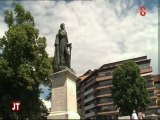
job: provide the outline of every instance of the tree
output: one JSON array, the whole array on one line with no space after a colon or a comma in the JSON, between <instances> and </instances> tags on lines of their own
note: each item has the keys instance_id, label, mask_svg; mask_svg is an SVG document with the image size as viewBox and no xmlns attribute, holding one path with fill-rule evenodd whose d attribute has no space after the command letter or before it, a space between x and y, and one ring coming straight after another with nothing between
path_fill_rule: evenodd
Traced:
<instances>
[{"instance_id":1,"label":"tree","mask_svg":"<svg viewBox=\"0 0 160 120\"><path fill-rule=\"evenodd\" d=\"M125 61L124 63L116 68L113 73L113 85L112 94L114 102L120 110L120 113L122 113L122 115L131 115L133 110L144 109L147 107L150 102L149 93L147 89L147 84L145 79L140 76L140 70L137 64L132 61Z\"/></svg>"},{"instance_id":2,"label":"tree","mask_svg":"<svg viewBox=\"0 0 160 120\"><path fill-rule=\"evenodd\" d=\"M46 97L46 100L51 100L51 96L52 86L52 82L49 81L47 84L49 93L48 94ZM53 70L54 66L53 68L53 57L51 57L50 56L49 61L52 66L51 65L51 69L50 73L51 73L55 72Z\"/></svg>"},{"instance_id":3,"label":"tree","mask_svg":"<svg viewBox=\"0 0 160 120\"><path fill-rule=\"evenodd\" d=\"M8 26L8 31L6 31L4 36L0 40L0 46L2 50L0 57L0 102L0 116L6 117L13 114L10 108L10 105L13 100L21 100L23 108L21 112L16 114L20 116L24 115L30 116L34 115L39 114L40 110L41 102L39 98L41 91L38 85L48 83L47 77L51 69L51 65L49 61L47 52L45 50L46 46L47 46L45 37L39 37L39 31L35 25L34 19L30 12L25 10L21 4L17 3L14 6L14 10L6 10L4 13L5 17L4 21Z\"/></svg>"}]
</instances>

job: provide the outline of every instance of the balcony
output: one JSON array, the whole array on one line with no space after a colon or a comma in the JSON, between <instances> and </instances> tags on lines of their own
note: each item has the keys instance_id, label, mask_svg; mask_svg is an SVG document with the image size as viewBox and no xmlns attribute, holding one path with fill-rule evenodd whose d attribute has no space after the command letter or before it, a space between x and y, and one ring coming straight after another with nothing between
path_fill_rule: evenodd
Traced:
<instances>
[{"instance_id":1,"label":"balcony","mask_svg":"<svg viewBox=\"0 0 160 120\"><path fill-rule=\"evenodd\" d=\"M104 77L100 77L96 78L96 81L101 81L106 80L110 80L114 77L110 76L106 76Z\"/></svg>"},{"instance_id":2,"label":"balcony","mask_svg":"<svg viewBox=\"0 0 160 120\"><path fill-rule=\"evenodd\" d=\"M104 80L106 81L102 81L98 82L98 87L107 86L111 86L112 84L112 80Z\"/></svg>"},{"instance_id":3,"label":"balcony","mask_svg":"<svg viewBox=\"0 0 160 120\"><path fill-rule=\"evenodd\" d=\"M99 71L98 73L98 77L111 76L113 71L114 70L108 70L106 71Z\"/></svg>"},{"instance_id":4,"label":"balcony","mask_svg":"<svg viewBox=\"0 0 160 120\"><path fill-rule=\"evenodd\" d=\"M146 73L140 75L143 77L148 76L150 76L153 74L151 72L150 73Z\"/></svg>"},{"instance_id":5,"label":"balcony","mask_svg":"<svg viewBox=\"0 0 160 120\"><path fill-rule=\"evenodd\" d=\"M160 75L155 75L154 77L154 81L158 83L159 81L160 83Z\"/></svg>"},{"instance_id":6,"label":"balcony","mask_svg":"<svg viewBox=\"0 0 160 120\"><path fill-rule=\"evenodd\" d=\"M93 100L94 98L94 96L90 96L89 98L84 99L84 103L86 103Z\"/></svg>"},{"instance_id":7,"label":"balcony","mask_svg":"<svg viewBox=\"0 0 160 120\"><path fill-rule=\"evenodd\" d=\"M81 93L80 92L80 90L77 90L77 94Z\"/></svg>"},{"instance_id":8,"label":"balcony","mask_svg":"<svg viewBox=\"0 0 160 120\"><path fill-rule=\"evenodd\" d=\"M106 106L102 106L97 108L97 111L100 112L106 112L118 110L117 109L115 105L108 105Z\"/></svg>"},{"instance_id":9,"label":"balcony","mask_svg":"<svg viewBox=\"0 0 160 120\"><path fill-rule=\"evenodd\" d=\"M114 101L113 100L111 97L103 97L105 98L101 98L97 99L96 103L99 104L105 104L103 103L107 104L108 102L108 104Z\"/></svg>"},{"instance_id":10,"label":"balcony","mask_svg":"<svg viewBox=\"0 0 160 120\"><path fill-rule=\"evenodd\" d=\"M104 95L100 95L96 96L96 98L109 97L113 96L110 94L102 94Z\"/></svg>"},{"instance_id":11,"label":"balcony","mask_svg":"<svg viewBox=\"0 0 160 120\"><path fill-rule=\"evenodd\" d=\"M105 86L95 88L98 90L100 89L111 88L114 86L112 85L107 86L109 85Z\"/></svg>"},{"instance_id":12,"label":"balcony","mask_svg":"<svg viewBox=\"0 0 160 120\"><path fill-rule=\"evenodd\" d=\"M85 111L91 109L95 107L95 105L93 104L91 104L85 107Z\"/></svg>"},{"instance_id":13,"label":"balcony","mask_svg":"<svg viewBox=\"0 0 160 120\"><path fill-rule=\"evenodd\" d=\"M98 95L111 94L112 90L111 92L111 89L101 89L103 90L98 90L96 93L97 97Z\"/></svg>"},{"instance_id":14,"label":"balcony","mask_svg":"<svg viewBox=\"0 0 160 120\"><path fill-rule=\"evenodd\" d=\"M96 82L95 76L94 78L93 78L88 82L84 85L83 89L86 89L87 88Z\"/></svg>"},{"instance_id":15,"label":"balcony","mask_svg":"<svg viewBox=\"0 0 160 120\"><path fill-rule=\"evenodd\" d=\"M148 68L141 69L140 72L142 74L152 72L152 67L148 67Z\"/></svg>"},{"instance_id":16,"label":"balcony","mask_svg":"<svg viewBox=\"0 0 160 120\"><path fill-rule=\"evenodd\" d=\"M147 83L147 87L149 88L154 87L154 82L152 81L148 82Z\"/></svg>"},{"instance_id":17,"label":"balcony","mask_svg":"<svg viewBox=\"0 0 160 120\"><path fill-rule=\"evenodd\" d=\"M94 89L92 88L90 89L85 92L84 91L84 96L85 96L94 91Z\"/></svg>"},{"instance_id":18,"label":"balcony","mask_svg":"<svg viewBox=\"0 0 160 120\"><path fill-rule=\"evenodd\" d=\"M153 87L149 87L151 88L147 88L147 90L155 90L157 88Z\"/></svg>"},{"instance_id":19,"label":"balcony","mask_svg":"<svg viewBox=\"0 0 160 120\"><path fill-rule=\"evenodd\" d=\"M150 106L156 106L156 98L154 101L153 99L149 105Z\"/></svg>"},{"instance_id":20,"label":"balcony","mask_svg":"<svg viewBox=\"0 0 160 120\"><path fill-rule=\"evenodd\" d=\"M155 91L158 97L159 95L160 97L160 89L156 89Z\"/></svg>"},{"instance_id":21,"label":"balcony","mask_svg":"<svg viewBox=\"0 0 160 120\"><path fill-rule=\"evenodd\" d=\"M157 98L156 94L155 96L150 96L151 99L156 99Z\"/></svg>"},{"instance_id":22,"label":"balcony","mask_svg":"<svg viewBox=\"0 0 160 120\"><path fill-rule=\"evenodd\" d=\"M157 95L153 92L149 93L149 96L153 96Z\"/></svg>"},{"instance_id":23,"label":"balcony","mask_svg":"<svg viewBox=\"0 0 160 120\"><path fill-rule=\"evenodd\" d=\"M119 113L116 109L116 111L102 112L98 112L97 115L117 115Z\"/></svg>"},{"instance_id":24,"label":"balcony","mask_svg":"<svg viewBox=\"0 0 160 120\"><path fill-rule=\"evenodd\" d=\"M95 115L95 113L93 112L89 112L91 113L85 114L85 118L91 117Z\"/></svg>"},{"instance_id":25,"label":"balcony","mask_svg":"<svg viewBox=\"0 0 160 120\"><path fill-rule=\"evenodd\" d=\"M95 105L97 106L102 106L109 105L113 105L115 103L111 102L108 102L99 104Z\"/></svg>"}]
</instances>

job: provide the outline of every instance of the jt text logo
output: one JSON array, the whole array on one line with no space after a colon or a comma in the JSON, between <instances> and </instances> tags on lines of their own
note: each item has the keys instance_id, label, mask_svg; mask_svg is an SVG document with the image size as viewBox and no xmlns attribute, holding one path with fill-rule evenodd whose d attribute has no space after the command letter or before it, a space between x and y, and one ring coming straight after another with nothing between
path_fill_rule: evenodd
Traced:
<instances>
[{"instance_id":1,"label":"jt text logo","mask_svg":"<svg viewBox=\"0 0 160 120\"><path fill-rule=\"evenodd\" d=\"M12 109L11 107L12 111L17 112L19 112L21 109L21 102L19 101L13 101L12 104Z\"/></svg>"}]
</instances>

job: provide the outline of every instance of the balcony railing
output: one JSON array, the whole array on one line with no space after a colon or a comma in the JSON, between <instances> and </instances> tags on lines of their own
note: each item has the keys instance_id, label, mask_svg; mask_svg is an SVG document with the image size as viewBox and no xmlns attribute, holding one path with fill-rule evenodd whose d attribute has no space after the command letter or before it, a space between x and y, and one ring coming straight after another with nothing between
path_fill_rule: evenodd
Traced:
<instances>
[{"instance_id":1,"label":"balcony railing","mask_svg":"<svg viewBox=\"0 0 160 120\"><path fill-rule=\"evenodd\" d=\"M84 96L88 95L89 93L93 92L94 89L92 88L90 89L85 92L84 91Z\"/></svg>"},{"instance_id":2,"label":"balcony railing","mask_svg":"<svg viewBox=\"0 0 160 120\"><path fill-rule=\"evenodd\" d=\"M147 67L149 68L144 68L140 70L141 75L143 72L143 74L146 73L152 72L152 67Z\"/></svg>"},{"instance_id":3,"label":"balcony railing","mask_svg":"<svg viewBox=\"0 0 160 120\"><path fill-rule=\"evenodd\" d=\"M91 104L85 107L85 111L95 107L95 105L93 104Z\"/></svg>"},{"instance_id":4,"label":"balcony railing","mask_svg":"<svg viewBox=\"0 0 160 120\"><path fill-rule=\"evenodd\" d=\"M105 97L107 98L101 98L96 101L97 104L105 103L109 102L113 102L113 99L109 97Z\"/></svg>"},{"instance_id":5,"label":"balcony railing","mask_svg":"<svg viewBox=\"0 0 160 120\"><path fill-rule=\"evenodd\" d=\"M86 103L94 99L94 96L90 96L89 98L84 99L84 103Z\"/></svg>"},{"instance_id":6,"label":"balcony railing","mask_svg":"<svg viewBox=\"0 0 160 120\"><path fill-rule=\"evenodd\" d=\"M152 100L150 104L148 105L151 106L156 106L156 100Z\"/></svg>"},{"instance_id":7,"label":"balcony railing","mask_svg":"<svg viewBox=\"0 0 160 120\"><path fill-rule=\"evenodd\" d=\"M95 115L95 113L93 112L89 112L91 113L85 114L85 118L91 117Z\"/></svg>"},{"instance_id":8,"label":"balcony railing","mask_svg":"<svg viewBox=\"0 0 160 120\"><path fill-rule=\"evenodd\" d=\"M116 106L114 105L111 105L107 106L102 106L97 109L97 112L105 112L117 110Z\"/></svg>"},{"instance_id":9,"label":"balcony railing","mask_svg":"<svg viewBox=\"0 0 160 120\"><path fill-rule=\"evenodd\" d=\"M111 94L111 90L109 89L105 89L103 90L99 90L96 92L96 96L97 95L110 94Z\"/></svg>"},{"instance_id":10,"label":"balcony railing","mask_svg":"<svg viewBox=\"0 0 160 120\"><path fill-rule=\"evenodd\" d=\"M89 83L88 81L84 86L83 89L86 89L87 88L96 82L96 81L95 77L91 79Z\"/></svg>"},{"instance_id":11,"label":"balcony railing","mask_svg":"<svg viewBox=\"0 0 160 120\"><path fill-rule=\"evenodd\" d=\"M149 95L150 96L155 96L154 92L150 92Z\"/></svg>"},{"instance_id":12,"label":"balcony railing","mask_svg":"<svg viewBox=\"0 0 160 120\"><path fill-rule=\"evenodd\" d=\"M149 82L147 86L148 87L153 87L154 85L154 83L153 82Z\"/></svg>"},{"instance_id":13,"label":"balcony railing","mask_svg":"<svg viewBox=\"0 0 160 120\"><path fill-rule=\"evenodd\" d=\"M105 86L107 86L112 85L112 81L110 80L106 80L108 81L101 81L98 83L98 87Z\"/></svg>"}]
</instances>

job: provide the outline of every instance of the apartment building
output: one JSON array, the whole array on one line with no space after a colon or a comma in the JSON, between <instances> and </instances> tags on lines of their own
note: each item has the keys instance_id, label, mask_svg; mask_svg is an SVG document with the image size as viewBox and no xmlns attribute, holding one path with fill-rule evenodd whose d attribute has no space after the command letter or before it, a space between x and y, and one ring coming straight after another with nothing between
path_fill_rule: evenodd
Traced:
<instances>
[{"instance_id":1,"label":"apartment building","mask_svg":"<svg viewBox=\"0 0 160 120\"><path fill-rule=\"evenodd\" d=\"M155 75L154 78L154 84L156 89L155 90L155 94L157 95L157 99L156 102L158 107L157 111L159 114L160 116L160 75Z\"/></svg>"},{"instance_id":2,"label":"apartment building","mask_svg":"<svg viewBox=\"0 0 160 120\"><path fill-rule=\"evenodd\" d=\"M118 110L116 106L117 105L114 105L111 93L112 87L112 73L115 68L119 65L123 63L125 60L121 61L102 65L100 68L93 70L89 70L81 76L80 76L78 81L77 82L77 99L80 106L83 112L85 119L96 119L100 118L111 119L117 119L118 114ZM151 100L151 102L150 106L146 109L146 114L148 114L152 113L157 114L158 110L157 112L158 107L156 103L157 97L155 91L153 74L151 64L151 60L146 58L148 57L146 56L130 59L137 63L140 69L141 76L145 78L147 80L147 84Z\"/></svg>"}]
</instances>

